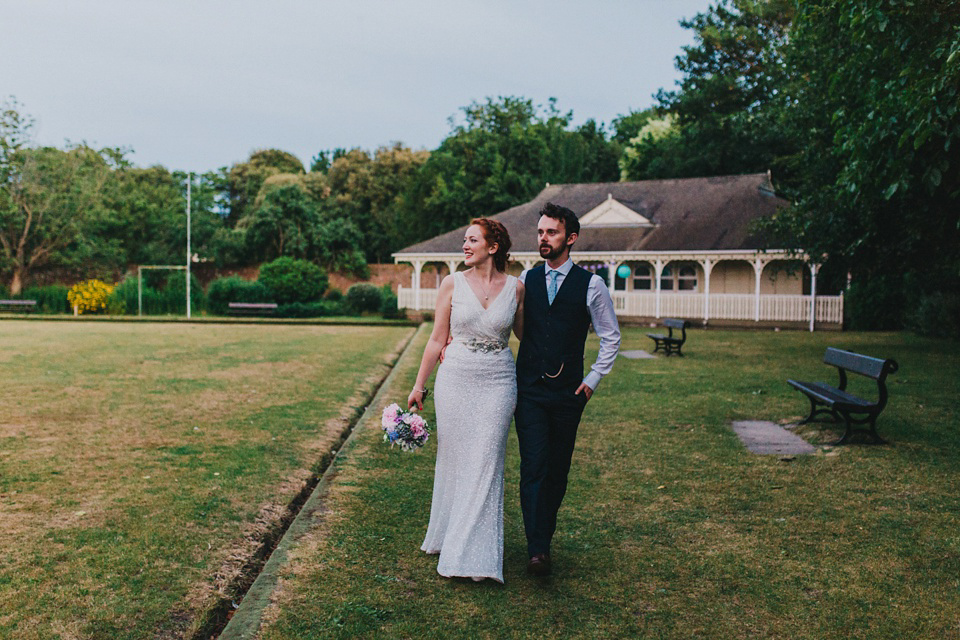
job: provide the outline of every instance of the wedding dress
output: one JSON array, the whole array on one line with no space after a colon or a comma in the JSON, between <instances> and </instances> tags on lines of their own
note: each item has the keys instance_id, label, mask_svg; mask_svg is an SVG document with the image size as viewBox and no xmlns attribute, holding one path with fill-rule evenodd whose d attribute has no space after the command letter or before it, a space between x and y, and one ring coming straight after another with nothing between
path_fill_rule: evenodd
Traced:
<instances>
[{"instance_id":1,"label":"wedding dress","mask_svg":"<svg viewBox=\"0 0 960 640\"><path fill-rule=\"evenodd\" d=\"M516 290L518 279L510 275L501 291L485 310L462 272L455 272L450 323L452 341L447 347L435 381L435 401L438 448L430 519L422 550L432 554L440 553L437 572L446 577L492 578L502 583L503 542L504 460L508 431L516 404L517 391L515 365L508 343L517 307Z\"/></svg>"}]
</instances>

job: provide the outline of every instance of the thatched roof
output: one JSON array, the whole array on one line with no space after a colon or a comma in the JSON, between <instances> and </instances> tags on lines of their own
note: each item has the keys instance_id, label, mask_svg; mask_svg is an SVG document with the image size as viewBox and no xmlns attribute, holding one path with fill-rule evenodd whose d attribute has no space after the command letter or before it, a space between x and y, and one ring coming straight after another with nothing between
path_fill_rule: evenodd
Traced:
<instances>
[{"instance_id":1,"label":"thatched roof","mask_svg":"<svg viewBox=\"0 0 960 640\"><path fill-rule=\"evenodd\" d=\"M549 185L531 201L492 216L506 226L513 242L512 252L537 252L536 231L540 209L547 201L572 209L580 218L612 199L653 224L606 226L583 226L573 251L699 251L767 249L762 238L752 231L751 222L771 215L788 203L774 194L768 174L628 182ZM394 254L458 253L461 249L466 226L405 248Z\"/></svg>"}]
</instances>

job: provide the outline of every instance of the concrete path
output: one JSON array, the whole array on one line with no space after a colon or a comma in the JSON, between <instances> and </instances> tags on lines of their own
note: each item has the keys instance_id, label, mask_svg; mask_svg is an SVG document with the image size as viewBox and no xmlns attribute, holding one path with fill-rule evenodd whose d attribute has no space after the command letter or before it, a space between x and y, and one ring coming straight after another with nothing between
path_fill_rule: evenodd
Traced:
<instances>
[{"instance_id":1,"label":"concrete path","mask_svg":"<svg viewBox=\"0 0 960 640\"><path fill-rule=\"evenodd\" d=\"M768 421L735 421L731 424L735 432L750 452L758 454L813 454L818 450L800 437L776 424Z\"/></svg>"},{"instance_id":2,"label":"concrete path","mask_svg":"<svg viewBox=\"0 0 960 640\"><path fill-rule=\"evenodd\" d=\"M655 358L655 356L651 354L644 350L625 350L619 352L619 356L620 355L629 359L642 359Z\"/></svg>"}]
</instances>

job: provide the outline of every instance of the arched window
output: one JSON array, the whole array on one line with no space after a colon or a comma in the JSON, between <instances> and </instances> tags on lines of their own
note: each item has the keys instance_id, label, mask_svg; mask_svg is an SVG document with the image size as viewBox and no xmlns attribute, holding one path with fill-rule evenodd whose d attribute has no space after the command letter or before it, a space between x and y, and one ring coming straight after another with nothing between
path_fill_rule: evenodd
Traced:
<instances>
[{"instance_id":1,"label":"arched window","mask_svg":"<svg viewBox=\"0 0 960 640\"><path fill-rule=\"evenodd\" d=\"M696 269L693 265L685 264L675 264L664 267L661 277L661 290L666 291L697 291L697 273Z\"/></svg>"},{"instance_id":2,"label":"arched window","mask_svg":"<svg viewBox=\"0 0 960 640\"><path fill-rule=\"evenodd\" d=\"M674 276L672 266L667 266L663 268L661 275L661 290L667 291L674 290Z\"/></svg>"},{"instance_id":3,"label":"arched window","mask_svg":"<svg viewBox=\"0 0 960 640\"><path fill-rule=\"evenodd\" d=\"M646 265L640 265L633 268L633 290L651 290L653 287L653 278L651 268Z\"/></svg>"}]
</instances>

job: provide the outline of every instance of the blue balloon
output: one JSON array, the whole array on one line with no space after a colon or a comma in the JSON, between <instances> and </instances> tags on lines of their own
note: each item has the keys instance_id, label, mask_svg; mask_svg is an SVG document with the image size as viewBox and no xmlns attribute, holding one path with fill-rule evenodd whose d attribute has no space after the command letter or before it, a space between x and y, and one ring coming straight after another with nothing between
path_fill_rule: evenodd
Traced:
<instances>
[{"instance_id":1,"label":"blue balloon","mask_svg":"<svg viewBox=\"0 0 960 640\"><path fill-rule=\"evenodd\" d=\"M620 278L625 279L629 277L631 273L630 267L626 265L620 265L617 270L617 274Z\"/></svg>"}]
</instances>

